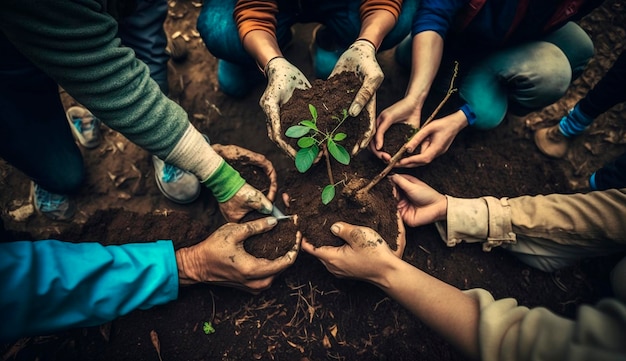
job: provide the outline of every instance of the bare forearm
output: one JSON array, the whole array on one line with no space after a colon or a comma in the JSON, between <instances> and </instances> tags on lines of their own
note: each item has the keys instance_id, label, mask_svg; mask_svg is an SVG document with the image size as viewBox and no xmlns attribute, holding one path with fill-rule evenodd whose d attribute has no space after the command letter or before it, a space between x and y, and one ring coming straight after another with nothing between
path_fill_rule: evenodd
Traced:
<instances>
[{"instance_id":1,"label":"bare forearm","mask_svg":"<svg viewBox=\"0 0 626 361\"><path fill-rule=\"evenodd\" d=\"M431 31L427 31L418 34L413 38L412 51L412 63L411 74L406 96L424 100L427 96L438 70L441 62L443 52L444 42L443 38L435 32Z\"/></svg>"},{"instance_id":2,"label":"bare forearm","mask_svg":"<svg viewBox=\"0 0 626 361\"><path fill-rule=\"evenodd\" d=\"M277 56L282 56L282 53L274 36L266 31L260 30L253 30L247 34L243 40L244 49L256 60L260 67L264 69L268 62L273 58Z\"/></svg>"},{"instance_id":3,"label":"bare forearm","mask_svg":"<svg viewBox=\"0 0 626 361\"><path fill-rule=\"evenodd\" d=\"M396 18L388 11L379 11L364 19L362 23L361 30L359 34L359 39L366 39L372 42L377 49L379 48L385 37L394 26L396 22Z\"/></svg>"},{"instance_id":4,"label":"bare forearm","mask_svg":"<svg viewBox=\"0 0 626 361\"><path fill-rule=\"evenodd\" d=\"M397 264L394 268L383 280L375 283L391 297L401 304L427 325L468 356L477 359L479 355L478 340L479 307L477 301L463 293L458 289L424 272L399 259Z\"/></svg>"}]
</instances>

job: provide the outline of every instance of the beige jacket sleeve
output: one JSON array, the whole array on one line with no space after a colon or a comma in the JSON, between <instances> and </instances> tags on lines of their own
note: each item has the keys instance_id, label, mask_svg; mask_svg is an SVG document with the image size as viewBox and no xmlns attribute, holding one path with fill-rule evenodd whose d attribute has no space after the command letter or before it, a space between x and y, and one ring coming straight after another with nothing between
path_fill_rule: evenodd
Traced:
<instances>
[{"instance_id":1,"label":"beige jacket sleeve","mask_svg":"<svg viewBox=\"0 0 626 361\"><path fill-rule=\"evenodd\" d=\"M437 228L443 240L449 246L453 246L463 241L470 242L482 242L484 251L503 244L515 244L519 238L530 238L547 240L556 244L591 247L622 246L626 245L626 189L611 189L611 190L572 194L556 194L497 199L493 197L484 197L473 199L464 199L447 196L448 209L446 222L437 222Z\"/></svg>"},{"instance_id":2,"label":"beige jacket sleeve","mask_svg":"<svg viewBox=\"0 0 626 361\"><path fill-rule=\"evenodd\" d=\"M518 305L516 300L511 298L495 300L491 294L483 289L473 289L464 292L477 300L480 306L479 333L481 360L489 361L558 360L576 361L581 360L626 360L626 302L618 299L606 299L599 302L595 307L584 305L579 308L577 316L574 320L563 318L542 307L531 309ZM626 274L622 273L619 281L626 282Z\"/></svg>"}]
</instances>

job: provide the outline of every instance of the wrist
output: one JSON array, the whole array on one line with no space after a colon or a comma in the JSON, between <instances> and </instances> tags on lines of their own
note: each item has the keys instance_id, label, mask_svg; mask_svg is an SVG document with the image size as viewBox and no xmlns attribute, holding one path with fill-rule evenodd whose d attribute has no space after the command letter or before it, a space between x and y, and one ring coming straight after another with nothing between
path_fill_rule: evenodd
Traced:
<instances>
[{"instance_id":1,"label":"wrist","mask_svg":"<svg viewBox=\"0 0 626 361\"><path fill-rule=\"evenodd\" d=\"M265 66L261 67L261 66L257 61L257 65L259 69L267 79L267 74L269 67L270 63L276 59L283 58L285 57L281 55L276 55L272 57L265 63Z\"/></svg>"},{"instance_id":2,"label":"wrist","mask_svg":"<svg viewBox=\"0 0 626 361\"><path fill-rule=\"evenodd\" d=\"M448 198L444 195L442 195L442 200L438 202L438 208L436 220L437 222L442 221L446 221L447 217L448 203Z\"/></svg>"},{"instance_id":3,"label":"wrist","mask_svg":"<svg viewBox=\"0 0 626 361\"><path fill-rule=\"evenodd\" d=\"M403 271L405 262L398 258L394 256L387 264L382 262L377 264L377 269L380 270L376 272L376 276L369 280L368 281L378 287L385 292L389 292L389 290L393 289L397 281L403 277Z\"/></svg>"},{"instance_id":4,"label":"wrist","mask_svg":"<svg viewBox=\"0 0 626 361\"><path fill-rule=\"evenodd\" d=\"M180 285L190 285L198 282L188 275L187 272L190 268L189 259L189 248L181 248L175 252L176 261L178 272L178 279Z\"/></svg>"},{"instance_id":5,"label":"wrist","mask_svg":"<svg viewBox=\"0 0 626 361\"><path fill-rule=\"evenodd\" d=\"M217 169L209 178L202 182L203 185L210 189L217 200L221 203L225 202L232 198L246 183L239 173L226 162L222 160L222 164Z\"/></svg>"}]
</instances>

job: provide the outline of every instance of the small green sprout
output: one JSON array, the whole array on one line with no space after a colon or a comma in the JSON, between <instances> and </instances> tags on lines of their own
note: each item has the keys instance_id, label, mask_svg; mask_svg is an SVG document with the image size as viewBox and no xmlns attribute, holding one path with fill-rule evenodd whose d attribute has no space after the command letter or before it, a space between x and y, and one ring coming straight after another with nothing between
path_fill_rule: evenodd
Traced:
<instances>
[{"instance_id":1,"label":"small green sprout","mask_svg":"<svg viewBox=\"0 0 626 361\"><path fill-rule=\"evenodd\" d=\"M209 335L215 333L216 331L211 322L204 322L203 325L203 330L206 335Z\"/></svg>"},{"instance_id":2,"label":"small green sprout","mask_svg":"<svg viewBox=\"0 0 626 361\"><path fill-rule=\"evenodd\" d=\"M332 131L328 132L321 131L317 126L317 122L318 116L317 109L314 105L308 104L311 119L303 120L296 125L290 127L286 130L285 135L291 138L298 139L297 143L300 148L295 157L295 164L298 171L304 174L312 166L319 152L321 147L326 158L328 172L330 184L325 187L322 192L322 200L323 204L328 204L335 197L335 187L338 183L334 182L330 165L329 155L341 164L348 165L350 161L350 154L339 142L346 139L347 135L341 132L337 132L338 129L348 117L347 109L343 109L341 116L332 116L332 119L336 120L337 124Z\"/></svg>"}]
</instances>

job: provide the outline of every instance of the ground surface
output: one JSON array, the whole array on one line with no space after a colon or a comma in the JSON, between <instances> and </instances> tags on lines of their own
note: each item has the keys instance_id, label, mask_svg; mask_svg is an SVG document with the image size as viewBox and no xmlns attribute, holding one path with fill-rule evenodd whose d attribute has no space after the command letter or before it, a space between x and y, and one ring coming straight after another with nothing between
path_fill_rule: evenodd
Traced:
<instances>
[{"instance_id":1,"label":"ground surface","mask_svg":"<svg viewBox=\"0 0 626 361\"><path fill-rule=\"evenodd\" d=\"M378 289L365 283L334 279L316 259L302 253L295 264L279 277L270 290L256 296L221 287L195 286L181 290L177 301L145 311L135 311L104 326L72 330L51 335L29 338L0 347L3 360L154 360L160 359L151 341L151 330L159 335L162 360L461 360L465 359ZM563 99L524 121L507 121L495 130L484 132L464 130L447 153L428 166L412 171L440 191L459 197L523 195L584 190L586 177L608 160L626 150L623 122L626 112L622 104L596 120L585 136L578 138L566 160L556 161L542 157L532 142L532 129L552 124L597 82L625 46L625 11L623 1L610 0L580 23L593 37L597 53L584 75L576 81ZM102 146L84 153L89 179L76 199L80 212L72 223L55 223L33 214L28 205L28 179L0 160L0 203L6 238L31 239L57 238L68 241L90 241L108 244L173 239L177 247L198 243L223 222L209 193L204 190L199 201L183 207L167 201L157 189L149 155L108 129ZM607 293L605 280L614 258L588 260L550 276L529 268L499 249L484 254L479 246L463 244L449 250L441 241L432 226L408 230L408 245L403 259L460 288L482 287L492 291L497 298L512 296L528 307L544 306L563 316L572 316L579 303L593 303ZM216 60L205 48L194 29L199 3L188 1L171 1L166 28L170 37L184 37L192 53L184 63L171 63L171 97L188 110L192 122L216 143L240 145L266 155L278 169L279 183L294 165L267 139L264 117L257 103L263 89L259 87L243 100L233 100L218 92L215 78ZM386 78L378 94L378 112L403 96L409 73L394 64L392 50L379 54ZM297 39L286 56L312 78L307 48L313 24L296 27ZM216 332L207 336L203 331L203 322L213 322Z\"/></svg>"}]
</instances>

